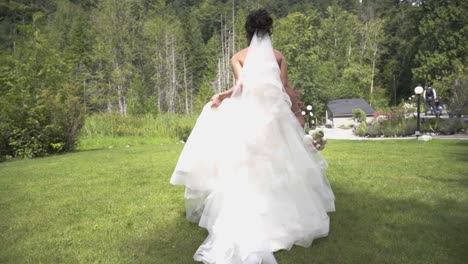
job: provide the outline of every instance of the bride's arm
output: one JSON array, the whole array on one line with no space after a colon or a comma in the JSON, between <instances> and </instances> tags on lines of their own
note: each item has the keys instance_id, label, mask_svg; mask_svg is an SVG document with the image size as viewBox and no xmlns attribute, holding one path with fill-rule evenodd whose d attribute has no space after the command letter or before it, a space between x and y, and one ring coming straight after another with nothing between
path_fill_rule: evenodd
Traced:
<instances>
[{"instance_id":1,"label":"bride's arm","mask_svg":"<svg viewBox=\"0 0 468 264\"><path fill-rule=\"evenodd\" d=\"M233 69L235 79L236 84L241 70L242 69L242 65L239 59L237 54L232 57L231 62ZM230 97L235 87L235 83L234 86L227 90L219 94L223 97L223 99L226 98Z\"/></svg>"},{"instance_id":2,"label":"bride's arm","mask_svg":"<svg viewBox=\"0 0 468 264\"><path fill-rule=\"evenodd\" d=\"M215 107L219 106L224 99L230 97L233 91L234 91L235 85L234 86L227 90L223 92L214 95L211 100L213 102L211 107ZM242 68L242 64L238 58L238 54L236 54L232 57L231 62L236 82L237 82L239 75L240 72Z\"/></svg>"},{"instance_id":3,"label":"bride's arm","mask_svg":"<svg viewBox=\"0 0 468 264\"><path fill-rule=\"evenodd\" d=\"M298 101L298 99L295 95L292 88L291 87L288 80L287 69L287 64L283 55L282 57L280 66L281 74L281 80L283 84L284 88L286 92L290 98L292 104L291 109L293 113L297 114L301 111Z\"/></svg>"}]
</instances>

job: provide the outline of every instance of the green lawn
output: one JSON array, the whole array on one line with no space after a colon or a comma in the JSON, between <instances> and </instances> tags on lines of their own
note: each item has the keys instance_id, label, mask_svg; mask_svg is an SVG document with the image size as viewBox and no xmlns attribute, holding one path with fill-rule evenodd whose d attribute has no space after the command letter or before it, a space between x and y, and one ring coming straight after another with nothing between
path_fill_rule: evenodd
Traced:
<instances>
[{"instance_id":1,"label":"green lawn","mask_svg":"<svg viewBox=\"0 0 468 264\"><path fill-rule=\"evenodd\" d=\"M120 141L112 148L91 149L97 146L89 143L82 145L83 150L69 154L31 160L19 160L0 163L0 263L193 263L192 255L206 237L206 231L184 220L183 188L171 186L168 182L182 145L149 140L150 144L140 144L136 141L128 147ZM323 152L330 164L328 175L336 196L337 212L331 214L331 229L329 237L317 240L310 248L295 247L290 251L283 251L276 254L279 264L327 263L468 263L468 141L440 140L421 142L414 140L368 141L344 141L330 140Z\"/></svg>"}]
</instances>

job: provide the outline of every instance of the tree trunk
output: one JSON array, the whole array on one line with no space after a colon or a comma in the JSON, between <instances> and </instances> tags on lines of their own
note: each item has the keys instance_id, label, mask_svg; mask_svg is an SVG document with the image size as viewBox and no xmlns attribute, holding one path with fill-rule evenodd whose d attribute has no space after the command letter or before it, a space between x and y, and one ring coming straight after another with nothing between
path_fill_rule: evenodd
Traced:
<instances>
[{"instance_id":1,"label":"tree trunk","mask_svg":"<svg viewBox=\"0 0 468 264\"><path fill-rule=\"evenodd\" d=\"M183 58L184 75L184 79L185 97L185 113L187 114L189 113L188 98L188 91L187 74L187 69L186 67L185 54Z\"/></svg>"},{"instance_id":2,"label":"tree trunk","mask_svg":"<svg viewBox=\"0 0 468 264\"><path fill-rule=\"evenodd\" d=\"M218 82L218 88L217 86L216 92L218 92L219 93L221 89L221 59L218 59L218 79L217 84Z\"/></svg>"},{"instance_id":3,"label":"tree trunk","mask_svg":"<svg viewBox=\"0 0 468 264\"><path fill-rule=\"evenodd\" d=\"M112 82L108 81L108 88L107 105L107 111L108 113L112 113L113 106L112 105L111 96L112 92L111 83Z\"/></svg>"},{"instance_id":4,"label":"tree trunk","mask_svg":"<svg viewBox=\"0 0 468 264\"><path fill-rule=\"evenodd\" d=\"M374 41L373 39L374 46L374 50L372 58L372 66L371 79L370 96L372 97L373 92L374 88L374 84L375 66L377 57L378 49L378 35L380 28L380 24L378 24L375 26L374 37Z\"/></svg>"},{"instance_id":5,"label":"tree trunk","mask_svg":"<svg viewBox=\"0 0 468 264\"><path fill-rule=\"evenodd\" d=\"M162 62L162 59L160 59L159 61L158 59L159 66L158 64L157 78L156 76L157 80L156 79L155 84L157 87L157 103L158 113L162 112L161 111L161 99L162 95L161 88L161 84L162 72L163 70L161 62Z\"/></svg>"},{"instance_id":6,"label":"tree trunk","mask_svg":"<svg viewBox=\"0 0 468 264\"><path fill-rule=\"evenodd\" d=\"M232 3L232 54L233 56L236 50L235 47L235 0L233 0ZM234 78L233 81L234 83Z\"/></svg>"},{"instance_id":7,"label":"tree trunk","mask_svg":"<svg viewBox=\"0 0 468 264\"><path fill-rule=\"evenodd\" d=\"M124 84L120 84L117 86L118 90L118 102L119 112L121 115L122 116L126 117L127 115L127 106L124 88Z\"/></svg>"},{"instance_id":8,"label":"tree trunk","mask_svg":"<svg viewBox=\"0 0 468 264\"><path fill-rule=\"evenodd\" d=\"M154 66L155 73L153 76L154 87L153 92L155 94L156 98L156 106L159 114L161 111L161 102L162 94L161 90L162 76L163 72L161 51L157 50L155 50L152 62L153 62Z\"/></svg>"},{"instance_id":9,"label":"tree trunk","mask_svg":"<svg viewBox=\"0 0 468 264\"><path fill-rule=\"evenodd\" d=\"M396 97L396 84L395 75L393 75L393 99L395 107L396 105L396 100L397 102Z\"/></svg>"},{"instance_id":10,"label":"tree trunk","mask_svg":"<svg viewBox=\"0 0 468 264\"><path fill-rule=\"evenodd\" d=\"M190 114L193 114L193 80L191 75L190 78Z\"/></svg>"},{"instance_id":11,"label":"tree trunk","mask_svg":"<svg viewBox=\"0 0 468 264\"><path fill-rule=\"evenodd\" d=\"M334 47L336 51L337 45L337 21L336 14L334 14Z\"/></svg>"},{"instance_id":12,"label":"tree trunk","mask_svg":"<svg viewBox=\"0 0 468 264\"><path fill-rule=\"evenodd\" d=\"M359 63L361 66L365 52L367 48L368 34L368 22L366 22L365 25L365 32L364 36L363 45L362 45L360 54Z\"/></svg>"},{"instance_id":13,"label":"tree trunk","mask_svg":"<svg viewBox=\"0 0 468 264\"><path fill-rule=\"evenodd\" d=\"M170 112L175 113L176 111L177 90L176 68L176 63L175 44L174 37L172 34L171 41L171 47L172 55L171 59L172 63L171 62L172 69L171 88Z\"/></svg>"},{"instance_id":14,"label":"tree trunk","mask_svg":"<svg viewBox=\"0 0 468 264\"><path fill-rule=\"evenodd\" d=\"M219 92L223 91L225 86L226 86L226 60L226 53L228 52L227 47L228 44L226 35L227 35L226 27L227 21L225 17L224 22L223 24L223 16L221 16L221 53L222 57L221 62L221 73L220 71L221 77L221 84L219 90Z\"/></svg>"},{"instance_id":15,"label":"tree trunk","mask_svg":"<svg viewBox=\"0 0 468 264\"><path fill-rule=\"evenodd\" d=\"M374 88L374 76L375 68L376 56L378 51L378 47L376 42L375 45L375 49L373 54L372 63L371 79L370 96L372 97L373 92Z\"/></svg>"},{"instance_id":16,"label":"tree trunk","mask_svg":"<svg viewBox=\"0 0 468 264\"><path fill-rule=\"evenodd\" d=\"M351 55L352 49L351 42L349 43L348 52L348 63L352 62L351 61Z\"/></svg>"}]
</instances>

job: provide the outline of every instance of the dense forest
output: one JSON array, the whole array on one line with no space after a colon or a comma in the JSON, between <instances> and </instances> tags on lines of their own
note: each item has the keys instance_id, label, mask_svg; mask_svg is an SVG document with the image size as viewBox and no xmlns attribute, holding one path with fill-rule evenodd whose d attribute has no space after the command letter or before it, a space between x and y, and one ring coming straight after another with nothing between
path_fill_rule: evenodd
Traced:
<instances>
[{"instance_id":1,"label":"dense forest","mask_svg":"<svg viewBox=\"0 0 468 264\"><path fill-rule=\"evenodd\" d=\"M117 113L121 115L158 115L162 113L196 114L214 93L230 88L233 84L233 77L230 67L230 57L237 51L246 47L244 28L245 17L251 10L261 7L267 8L275 18L273 36L274 46L284 54L289 64L289 76L292 86L301 91L303 101L314 105L317 116L323 117L326 101L343 98L365 98L378 110L399 104L413 94L414 87L419 84L434 87L445 104L453 108L467 99L468 1L462 0L256 0L2 0L0 3L0 149L3 155L34 156L53 151L72 149L84 116L96 113ZM22 149L35 153L20 153L14 150Z\"/></svg>"}]
</instances>

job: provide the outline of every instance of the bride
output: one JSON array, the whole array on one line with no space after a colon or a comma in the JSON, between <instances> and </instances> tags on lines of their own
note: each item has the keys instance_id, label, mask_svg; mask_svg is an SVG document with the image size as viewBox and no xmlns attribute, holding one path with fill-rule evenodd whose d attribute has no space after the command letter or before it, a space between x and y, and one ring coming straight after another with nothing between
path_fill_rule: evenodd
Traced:
<instances>
[{"instance_id":1,"label":"bride","mask_svg":"<svg viewBox=\"0 0 468 264\"><path fill-rule=\"evenodd\" d=\"M328 165L319 152L304 140L305 133L294 113L299 110L287 79L287 65L282 53L273 49L270 36L272 32L272 19L265 9L258 9L248 15L245 26L249 47L233 55L232 62L236 85L227 91L217 94L204 108L184 147L170 181L173 185L185 185L186 213L187 219L207 229L210 234L194 254L194 260L212 264L277 264L273 252L283 249L289 250L294 244L309 247L315 238L327 236L329 231L329 219L327 212L334 211L334 196L324 172Z\"/></svg>"}]
</instances>

